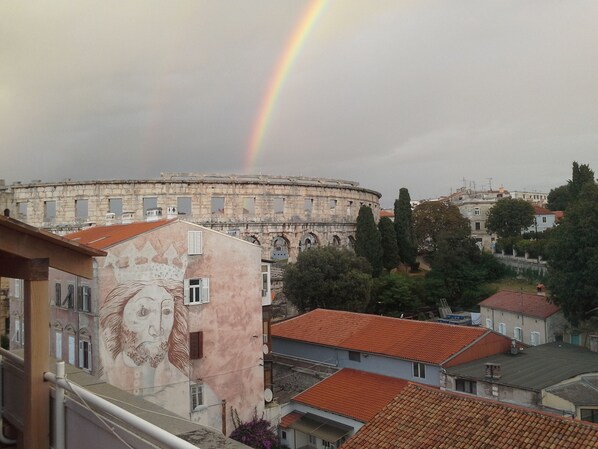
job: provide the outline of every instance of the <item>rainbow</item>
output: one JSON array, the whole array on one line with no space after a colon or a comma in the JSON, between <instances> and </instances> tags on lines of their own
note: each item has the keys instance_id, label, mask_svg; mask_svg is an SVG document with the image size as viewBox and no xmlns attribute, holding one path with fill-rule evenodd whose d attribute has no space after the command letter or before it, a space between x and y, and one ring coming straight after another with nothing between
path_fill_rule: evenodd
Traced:
<instances>
[{"instance_id":1,"label":"rainbow","mask_svg":"<svg viewBox=\"0 0 598 449\"><path fill-rule=\"evenodd\" d=\"M247 174L252 170L259 152L275 106L285 80L289 74L290 70L306 39L328 1L329 0L312 0L296 25L274 70L265 95L262 100L257 118L255 120L245 158L244 170Z\"/></svg>"}]
</instances>

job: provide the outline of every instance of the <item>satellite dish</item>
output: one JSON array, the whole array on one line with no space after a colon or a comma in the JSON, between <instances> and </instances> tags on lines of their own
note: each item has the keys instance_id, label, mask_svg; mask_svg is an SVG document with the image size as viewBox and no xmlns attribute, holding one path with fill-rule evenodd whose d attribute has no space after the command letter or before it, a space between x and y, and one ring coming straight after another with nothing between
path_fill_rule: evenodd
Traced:
<instances>
[{"instance_id":1,"label":"satellite dish","mask_svg":"<svg viewBox=\"0 0 598 449\"><path fill-rule=\"evenodd\" d=\"M263 352L264 354L268 354L269 352L269 348L267 344L264 344L263 347Z\"/></svg>"},{"instance_id":2,"label":"satellite dish","mask_svg":"<svg viewBox=\"0 0 598 449\"><path fill-rule=\"evenodd\" d=\"M271 402L273 398L273 393L271 389L267 388L264 391L264 398L266 402Z\"/></svg>"}]
</instances>

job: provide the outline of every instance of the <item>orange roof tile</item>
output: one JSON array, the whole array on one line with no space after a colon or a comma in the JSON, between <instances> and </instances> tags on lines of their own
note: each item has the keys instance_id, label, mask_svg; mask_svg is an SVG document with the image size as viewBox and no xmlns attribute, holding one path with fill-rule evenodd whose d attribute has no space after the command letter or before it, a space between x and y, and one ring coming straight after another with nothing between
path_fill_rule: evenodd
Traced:
<instances>
[{"instance_id":1,"label":"orange roof tile","mask_svg":"<svg viewBox=\"0 0 598 449\"><path fill-rule=\"evenodd\" d=\"M480 306L522 314L528 316L544 319L561 310L558 306L549 302L545 296L533 294L506 290L502 290L479 303Z\"/></svg>"},{"instance_id":2,"label":"orange roof tile","mask_svg":"<svg viewBox=\"0 0 598 449\"><path fill-rule=\"evenodd\" d=\"M534 214L537 215L553 215L556 213L546 208L539 206L535 205L533 206L534 210Z\"/></svg>"},{"instance_id":3,"label":"orange roof tile","mask_svg":"<svg viewBox=\"0 0 598 449\"><path fill-rule=\"evenodd\" d=\"M459 326L437 323L410 320L332 310L317 309L307 313L272 325L272 337L303 341L320 345L330 346L435 364L441 364L454 355L476 341L489 331L484 328Z\"/></svg>"},{"instance_id":4,"label":"orange roof tile","mask_svg":"<svg viewBox=\"0 0 598 449\"><path fill-rule=\"evenodd\" d=\"M165 225L174 221L172 220L162 220L151 222L137 222L129 224L121 224L106 226L101 226L93 227L64 236L70 240L85 244L96 249L105 249L138 235Z\"/></svg>"},{"instance_id":5,"label":"orange roof tile","mask_svg":"<svg viewBox=\"0 0 598 449\"><path fill-rule=\"evenodd\" d=\"M385 217L394 218L394 212L391 210L386 210L382 209L384 210L380 210L379 216L381 217L379 218Z\"/></svg>"},{"instance_id":6,"label":"orange roof tile","mask_svg":"<svg viewBox=\"0 0 598 449\"><path fill-rule=\"evenodd\" d=\"M358 431L356 435L343 445L343 449L384 448L418 449L425 448L500 449L536 449L540 448L571 449L598 448L598 425L584 422L514 406L455 393L449 393L414 384L410 384L386 407Z\"/></svg>"},{"instance_id":7,"label":"orange roof tile","mask_svg":"<svg viewBox=\"0 0 598 449\"><path fill-rule=\"evenodd\" d=\"M381 375L345 368L294 397L293 401L336 414L352 418L365 423L370 420L404 388L408 385L408 381Z\"/></svg>"},{"instance_id":8,"label":"orange roof tile","mask_svg":"<svg viewBox=\"0 0 598 449\"><path fill-rule=\"evenodd\" d=\"M283 428L287 428L292 424L303 416L303 413L297 412L298 411L294 411L282 417L280 424L278 425Z\"/></svg>"}]
</instances>

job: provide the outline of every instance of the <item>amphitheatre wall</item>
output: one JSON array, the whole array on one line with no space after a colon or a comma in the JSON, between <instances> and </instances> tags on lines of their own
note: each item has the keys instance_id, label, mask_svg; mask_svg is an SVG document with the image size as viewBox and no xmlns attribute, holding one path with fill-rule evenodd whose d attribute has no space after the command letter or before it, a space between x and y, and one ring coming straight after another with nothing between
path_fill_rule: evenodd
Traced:
<instances>
[{"instance_id":1,"label":"amphitheatre wall","mask_svg":"<svg viewBox=\"0 0 598 449\"><path fill-rule=\"evenodd\" d=\"M262 256L267 259L287 259L294 261L301 250L312 245L351 246L355 235L355 223L360 206L364 204L370 206L377 220L380 210L378 192L360 187L356 182L321 178L237 175L205 175L189 173L163 173L159 179L133 180L107 180L16 183L0 189L0 206L14 218L62 234L81 229L87 226L119 223L127 220L138 221L147 219L147 211L161 207L165 218L169 212L183 219L258 243L262 246Z\"/></svg>"}]
</instances>

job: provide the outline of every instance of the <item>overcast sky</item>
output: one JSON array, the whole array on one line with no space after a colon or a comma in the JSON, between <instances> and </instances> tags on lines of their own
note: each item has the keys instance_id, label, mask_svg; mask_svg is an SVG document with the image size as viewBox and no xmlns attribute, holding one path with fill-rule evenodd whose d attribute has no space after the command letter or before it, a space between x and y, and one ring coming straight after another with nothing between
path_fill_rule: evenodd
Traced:
<instances>
[{"instance_id":1,"label":"overcast sky","mask_svg":"<svg viewBox=\"0 0 598 449\"><path fill-rule=\"evenodd\" d=\"M413 200L447 194L466 183L480 188L499 187L547 191L571 178L571 161L587 163L598 172L598 0L393 0L328 0L285 77L252 172L277 175L299 175L347 179L383 194L382 205L390 208L401 187L408 187ZM277 63L288 47L289 37L310 3L298 0L126 1L53 1L2 1L0 5L0 176L8 182L33 180L158 178L161 172L242 173L252 131Z\"/></svg>"}]
</instances>

